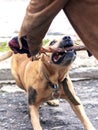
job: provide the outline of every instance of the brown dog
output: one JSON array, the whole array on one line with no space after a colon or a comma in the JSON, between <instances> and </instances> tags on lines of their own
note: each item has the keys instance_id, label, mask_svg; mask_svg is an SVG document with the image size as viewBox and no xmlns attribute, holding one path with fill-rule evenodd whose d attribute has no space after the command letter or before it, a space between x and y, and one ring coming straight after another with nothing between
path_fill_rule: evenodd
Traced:
<instances>
[{"instance_id":1,"label":"brown dog","mask_svg":"<svg viewBox=\"0 0 98 130\"><path fill-rule=\"evenodd\" d=\"M15 79L18 86L26 91L28 95L28 101L29 109L31 120L32 125L34 129L35 130L42 130L39 119L39 114L38 110L41 103L47 101L47 100L52 99L59 97L67 100L71 106L73 110L76 114L83 124L85 129L88 130L95 130L95 129L89 120L79 99L76 95L74 90L73 85L70 78L68 74L70 67L76 56L74 51L72 50L73 51L68 51L61 53L46 54L42 54L38 60L33 61L24 54L14 54L12 57L11 67L12 73ZM73 44L71 39L69 38L71 37L65 37L60 41L58 42L54 41L50 43L50 46L63 48L67 46L72 46Z\"/></svg>"}]
</instances>

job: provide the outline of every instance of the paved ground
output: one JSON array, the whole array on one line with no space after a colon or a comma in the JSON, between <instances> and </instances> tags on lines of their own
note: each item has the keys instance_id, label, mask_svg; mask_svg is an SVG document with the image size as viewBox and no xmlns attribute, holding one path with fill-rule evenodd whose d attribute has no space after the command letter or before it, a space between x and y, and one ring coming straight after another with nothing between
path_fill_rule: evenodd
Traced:
<instances>
[{"instance_id":1,"label":"paved ground","mask_svg":"<svg viewBox=\"0 0 98 130\"><path fill-rule=\"evenodd\" d=\"M28 116L27 99L27 97L25 93L17 89L16 85L14 84L1 84L0 88L0 130L32 130L31 124ZM81 123L76 117L75 115L70 108L69 104L65 101L64 100L60 100L60 106L58 107L51 107L45 104L43 104L40 110L41 119L41 123L44 129L45 130L84 130L84 129ZM82 81L74 82L75 89L78 96L79 96L83 103L87 114L92 122L96 128L96 130L98 129L98 80L85 80L87 81ZM11 90L10 92L6 91L10 89Z\"/></svg>"}]
</instances>

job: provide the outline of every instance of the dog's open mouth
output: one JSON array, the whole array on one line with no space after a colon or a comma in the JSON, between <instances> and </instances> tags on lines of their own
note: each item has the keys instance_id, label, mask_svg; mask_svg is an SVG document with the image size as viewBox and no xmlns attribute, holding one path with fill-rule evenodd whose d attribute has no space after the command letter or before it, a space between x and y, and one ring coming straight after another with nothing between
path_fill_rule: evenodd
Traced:
<instances>
[{"instance_id":1,"label":"dog's open mouth","mask_svg":"<svg viewBox=\"0 0 98 130\"><path fill-rule=\"evenodd\" d=\"M58 51L56 54L55 52L52 56L53 63L54 61L55 63L62 59L64 57L65 53L63 52L59 53Z\"/></svg>"},{"instance_id":2,"label":"dog's open mouth","mask_svg":"<svg viewBox=\"0 0 98 130\"><path fill-rule=\"evenodd\" d=\"M61 64L61 62L64 66L66 63L66 65L71 63L73 60L74 62L74 60L76 56L75 55L75 51L73 50L69 50L71 51L61 52L57 52L53 53L51 59L53 63L57 64Z\"/></svg>"}]
</instances>

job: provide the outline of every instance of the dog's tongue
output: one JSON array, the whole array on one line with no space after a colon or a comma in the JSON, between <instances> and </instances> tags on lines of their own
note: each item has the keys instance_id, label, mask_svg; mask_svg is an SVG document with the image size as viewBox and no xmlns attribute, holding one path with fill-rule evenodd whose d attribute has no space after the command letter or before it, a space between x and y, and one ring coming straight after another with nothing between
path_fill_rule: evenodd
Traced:
<instances>
[{"instance_id":1,"label":"dog's tongue","mask_svg":"<svg viewBox=\"0 0 98 130\"><path fill-rule=\"evenodd\" d=\"M60 55L56 54L55 53L54 60L58 60L59 56Z\"/></svg>"},{"instance_id":2,"label":"dog's tongue","mask_svg":"<svg viewBox=\"0 0 98 130\"><path fill-rule=\"evenodd\" d=\"M58 62L58 61L61 57L62 55L58 53L54 53L52 56L52 61L54 62Z\"/></svg>"}]
</instances>

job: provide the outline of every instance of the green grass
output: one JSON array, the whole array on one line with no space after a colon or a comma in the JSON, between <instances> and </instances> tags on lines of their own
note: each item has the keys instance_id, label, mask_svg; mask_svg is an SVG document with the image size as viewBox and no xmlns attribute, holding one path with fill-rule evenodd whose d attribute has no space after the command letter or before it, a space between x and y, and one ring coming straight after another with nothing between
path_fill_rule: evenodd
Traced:
<instances>
[{"instance_id":1,"label":"green grass","mask_svg":"<svg viewBox=\"0 0 98 130\"><path fill-rule=\"evenodd\" d=\"M43 42L43 46L47 44L50 40L48 39L44 39Z\"/></svg>"},{"instance_id":2,"label":"green grass","mask_svg":"<svg viewBox=\"0 0 98 130\"><path fill-rule=\"evenodd\" d=\"M7 42L1 42L0 45L0 52L4 52L9 50L9 47L7 46Z\"/></svg>"}]
</instances>

